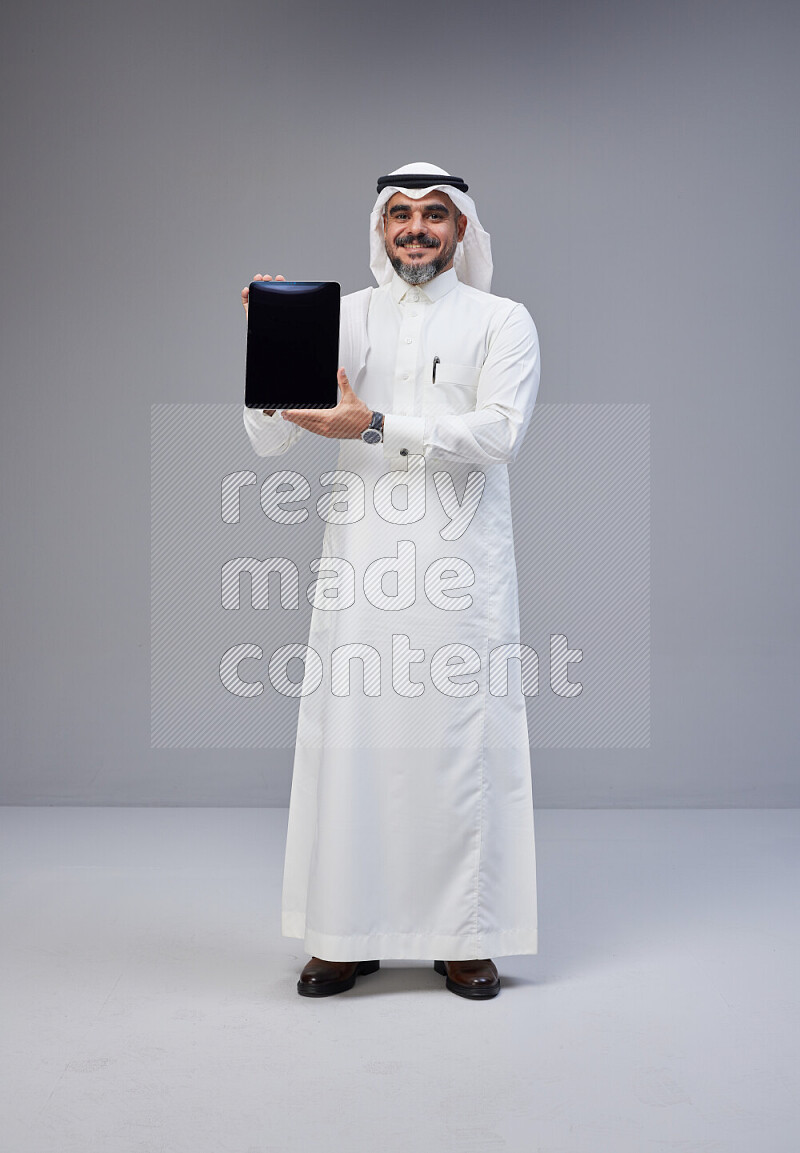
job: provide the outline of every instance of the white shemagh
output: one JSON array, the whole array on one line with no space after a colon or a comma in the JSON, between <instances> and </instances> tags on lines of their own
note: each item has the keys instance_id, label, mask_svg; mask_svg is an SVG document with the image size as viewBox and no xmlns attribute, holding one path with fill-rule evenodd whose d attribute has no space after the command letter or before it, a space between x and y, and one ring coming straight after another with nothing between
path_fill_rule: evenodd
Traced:
<instances>
[{"instance_id":1,"label":"white shemagh","mask_svg":"<svg viewBox=\"0 0 800 1153\"><path fill-rule=\"evenodd\" d=\"M384 205L396 193L401 191L413 199L420 199L436 189L446 193L459 210L467 216L468 224L464 239L458 245L454 261L454 268L459 281L485 292L490 293L493 269L490 236L482 227L472 198L464 192L448 184L433 184L429 187L410 189L403 186L402 175L425 174L451 175L443 169L427 162L414 162L392 171L389 175L398 177L397 185L383 187L372 210L370 221L370 267L380 287L392 279L393 268L386 254L382 218Z\"/></svg>"}]
</instances>

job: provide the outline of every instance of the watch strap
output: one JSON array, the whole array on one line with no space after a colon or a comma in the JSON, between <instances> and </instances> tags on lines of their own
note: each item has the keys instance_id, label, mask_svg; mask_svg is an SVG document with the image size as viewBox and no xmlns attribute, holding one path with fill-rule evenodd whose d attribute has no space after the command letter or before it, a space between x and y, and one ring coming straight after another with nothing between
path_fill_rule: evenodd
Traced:
<instances>
[{"instance_id":1,"label":"watch strap","mask_svg":"<svg viewBox=\"0 0 800 1153\"><path fill-rule=\"evenodd\" d=\"M383 432L382 427L384 414L374 409L373 411L370 423L361 435L363 439L365 433L371 430L378 432L381 440L383 439Z\"/></svg>"}]
</instances>

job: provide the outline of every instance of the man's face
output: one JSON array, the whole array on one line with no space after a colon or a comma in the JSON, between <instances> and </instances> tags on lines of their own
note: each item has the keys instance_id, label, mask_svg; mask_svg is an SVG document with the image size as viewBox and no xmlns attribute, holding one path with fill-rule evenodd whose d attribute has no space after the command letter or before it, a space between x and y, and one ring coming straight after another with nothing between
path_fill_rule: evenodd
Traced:
<instances>
[{"instance_id":1,"label":"man's face","mask_svg":"<svg viewBox=\"0 0 800 1153\"><path fill-rule=\"evenodd\" d=\"M395 193L387 203L383 219L385 247L388 259L399 276L411 284L425 284L440 273L452 268L458 242L462 241L467 225L467 217L462 214L457 217L457 211L449 196L440 191L435 191L420 199L411 198L404 192Z\"/></svg>"}]
</instances>

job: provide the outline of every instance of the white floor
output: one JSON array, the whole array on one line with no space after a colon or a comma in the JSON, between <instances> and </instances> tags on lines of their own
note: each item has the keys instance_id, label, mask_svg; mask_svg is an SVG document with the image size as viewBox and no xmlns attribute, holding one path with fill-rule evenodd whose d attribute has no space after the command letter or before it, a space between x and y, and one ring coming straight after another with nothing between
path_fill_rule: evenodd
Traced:
<instances>
[{"instance_id":1,"label":"white floor","mask_svg":"<svg viewBox=\"0 0 800 1153\"><path fill-rule=\"evenodd\" d=\"M346 994L318 1001L297 996L294 983L306 957L301 942L280 937L279 908L286 810L0 808L3 1051L0 1072L1 1149L6 1153L488 1153L795 1152L799 1143L800 810L541 810L536 813L541 949L537 957L496 958L504 988L494 1001L470 1002L452 995L426 962L388 962Z\"/></svg>"}]
</instances>

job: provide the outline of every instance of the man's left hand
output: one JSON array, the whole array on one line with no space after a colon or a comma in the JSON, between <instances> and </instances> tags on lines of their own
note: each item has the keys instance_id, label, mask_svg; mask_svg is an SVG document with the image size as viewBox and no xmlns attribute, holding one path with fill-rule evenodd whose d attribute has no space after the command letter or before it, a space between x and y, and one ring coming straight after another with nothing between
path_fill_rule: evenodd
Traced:
<instances>
[{"instance_id":1,"label":"man's left hand","mask_svg":"<svg viewBox=\"0 0 800 1153\"><path fill-rule=\"evenodd\" d=\"M310 431L326 437L338 439L360 439L363 431L369 426L373 411L353 392L344 369L340 368L337 374L337 381L342 394L336 408L319 410L314 409L284 410L283 417Z\"/></svg>"}]
</instances>

